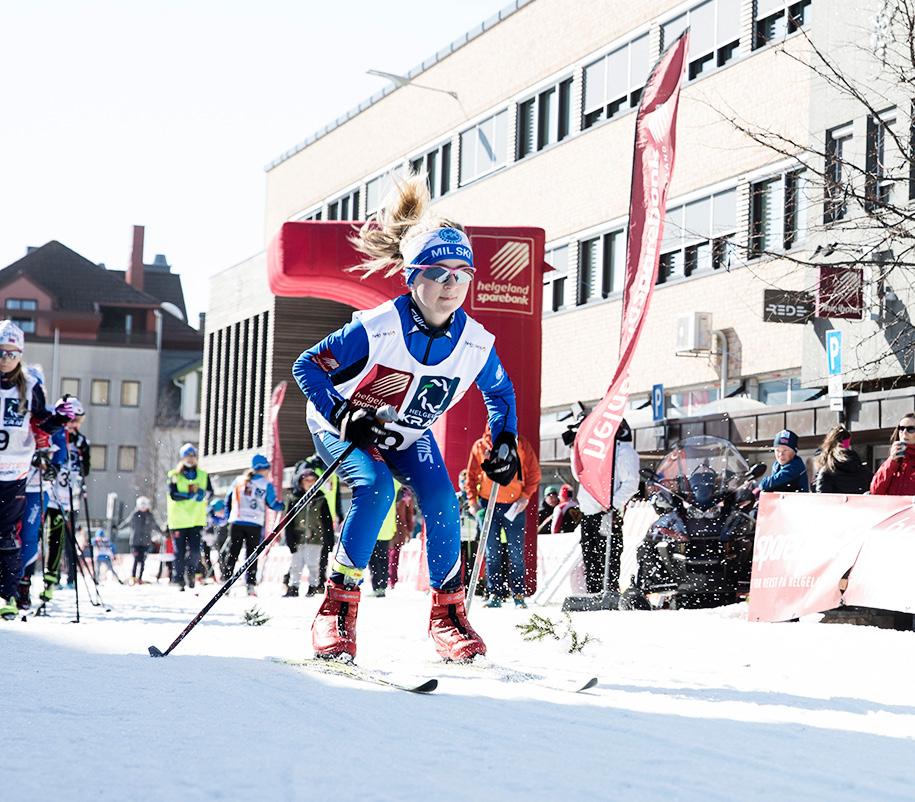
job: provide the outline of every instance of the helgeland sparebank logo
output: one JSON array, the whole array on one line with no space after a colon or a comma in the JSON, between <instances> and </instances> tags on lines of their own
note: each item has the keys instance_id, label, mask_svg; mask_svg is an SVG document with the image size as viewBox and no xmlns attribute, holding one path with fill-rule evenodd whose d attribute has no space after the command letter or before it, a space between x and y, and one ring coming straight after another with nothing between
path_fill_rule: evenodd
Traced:
<instances>
[{"instance_id":1,"label":"helgeland sparebank logo","mask_svg":"<svg viewBox=\"0 0 915 802\"><path fill-rule=\"evenodd\" d=\"M473 237L473 245L477 267L477 274L472 288L471 309L475 311L494 311L533 314L533 241L526 239L506 240L502 237L491 237L482 235Z\"/></svg>"}]
</instances>

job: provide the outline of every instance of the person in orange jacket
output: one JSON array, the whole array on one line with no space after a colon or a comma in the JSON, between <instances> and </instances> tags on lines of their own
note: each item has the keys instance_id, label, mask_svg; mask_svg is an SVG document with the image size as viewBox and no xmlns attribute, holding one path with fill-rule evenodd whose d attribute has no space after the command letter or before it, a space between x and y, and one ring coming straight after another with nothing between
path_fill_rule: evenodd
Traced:
<instances>
[{"instance_id":1,"label":"person in orange jacket","mask_svg":"<svg viewBox=\"0 0 915 802\"><path fill-rule=\"evenodd\" d=\"M499 487L495 511L488 539L485 545L487 587L490 594L489 607L500 607L503 601L496 583L501 571L502 556L500 546L500 532L505 530L509 559L509 587L517 607L526 607L524 571L525 510L531 498L536 498L541 480L540 466L532 446L520 433L517 441L520 466L518 473L508 485ZM488 458L492 449L491 434L488 427L482 437L475 442L471 450L467 468L467 499L470 510L475 514L489 503L494 485L482 469L482 462Z\"/></svg>"}]
</instances>

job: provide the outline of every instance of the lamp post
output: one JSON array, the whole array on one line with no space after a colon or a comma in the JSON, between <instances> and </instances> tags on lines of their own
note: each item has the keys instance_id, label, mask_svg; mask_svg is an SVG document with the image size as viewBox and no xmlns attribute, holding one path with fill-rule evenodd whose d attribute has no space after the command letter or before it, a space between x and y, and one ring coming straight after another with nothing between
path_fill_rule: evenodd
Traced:
<instances>
[{"instance_id":1,"label":"lamp post","mask_svg":"<svg viewBox=\"0 0 915 802\"><path fill-rule=\"evenodd\" d=\"M393 83L396 88L401 88L409 85L420 89L447 94L460 103L458 95L455 91L428 86L414 83L412 79L408 77L380 70L372 69L368 69L367 74L387 79Z\"/></svg>"}]
</instances>

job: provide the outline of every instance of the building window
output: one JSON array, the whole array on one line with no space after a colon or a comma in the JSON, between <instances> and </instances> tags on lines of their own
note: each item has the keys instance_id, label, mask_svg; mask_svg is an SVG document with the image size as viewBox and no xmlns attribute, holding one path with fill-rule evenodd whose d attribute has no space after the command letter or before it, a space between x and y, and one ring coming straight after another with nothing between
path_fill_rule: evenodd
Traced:
<instances>
[{"instance_id":1,"label":"building window","mask_svg":"<svg viewBox=\"0 0 915 802\"><path fill-rule=\"evenodd\" d=\"M750 226L748 248L748 257L753 258L769 253L786 251L806 238L808 228L809 184L805 171L794 170L775 177L754 183L751 188Z\"/></svg>"},{"instance_id":2,"label":"building window","mask_svg":"<svg viewBox=\"0 0 915 802\"><path fill-rule=\"evenodd\" d=\"M411 160L410 164L412 173L417 174L425 174L431 197L435 199L443 196L451 190L451 153L452 147L451 142L446 142L437 148Z\"/></svg>"},{"instance_id":3,"label":"building window","mask_svg":"<svg viewBox=\"0 0 915 802\"><path fill-rule=\"evenodd\" d=\"M892 131L895 125L895 108L876 116L871 115L867 116L866 146L866 166L864 207L866 211L873 211L890 203L893 189L890 166L892 146L896 141Z\"/></svg>"},{"instance_id":4,"label":"building window","mask_svg":"<svg viewBox=\"0 0 915 802\"><path fill-rule=\"evenodd\" d=\"M579 264L576 294L576 305L582 305L598 296L598 277L600 270L600 237L595 237L579 242Z\"/></svg>"},{"instance_id":5,"label":"building window","mask_svg":"<svg viewBox=\"0 0 915 802\"><path fill-rule=\"evenodd\" d=\"M803 27L810 22L812 0L802 0L798 2L784 2L784 0L756 0L753 49L757 49L781 40Z\"/></svg>"},{"instance_id":6,"label":"building window","mask_svg":"<svg viewBox=\"0 0 915 802\"><path fill-rule=\"evenodd\" d=\"M610 119L638 105L643 87L649 73L649 37L645 34L613 51L599 60L585 67L584 74L584 93L582 126L585 130L603 119Z\"/></svg>"},{"instance_id":7,"label":"building window","mask_svg":"<svg viewBox=\"0 0 915 802\"><path fill-rule=\"evenodd\" d=\"M80 380L77 378L62 378L60 384L60 389L61 395L67 395L79 397L80 391Z\"/></svg>"},{"instance_id":8,"label":"building window","mask_svg":"<svg viewBox=\"0 0 915 802\"><path fill-rule=\"evenodd\" d=\"M121 406L134 407L139 407L140 389L140 382L136 381L128 381L126 380L121 382Z\"/></svg>"},{"instance_id":9,"label":"building window","mask_svg":"<svg viewBox=\"0 0 915 802\"><path fill-rule=\"evenodd\" d=\"M826 157L824 181L824 223L828 224L844 219L847 212L847 206L848 178L845 157L849 150L852 137L852 126L849 124L844 126L827 131L825 150Z\"/></svg>"},{"instance_id":10,"label":"building window","mask_svg":"<svg viewBox=\"0 0 915 802\"><path fill-rule=\"evenodd\" d=\"M137 458L137 448L134 446L119 446L118 451L118 472L132 472L136 470Z\"/></svg>"},{"instance_id":11,"label":"building window","mask_svg":"<svg viewBox=\"0 0 915 802\"><path fill-rule=\"evenodd\" d=\"M359 189L356 189L328 203L327 212L327 219L344 221L351 220L355 220L359 218L360 211L359 207L360 193Z\"/></svg>"},{"instance_id":12,"label":"building window","mask_svg":"<svg viewBox=\"0 0 915 802\"><path fill-rule=\"evenodd\" d=\"M820 388L805 389L801 387L800 379L796 377L786 377L763 381L758 383L758 401L768 405L781 405L797 403L813 399L821 393Z\"/></svg>"},{"instance_id":13,"label":"building window","mask_svg":"<svg viewBox=\"0 0 915 802\"><path fill-rule=\"evenodd\" d=\"M607 298L610 294L622 292L625 269L625 233L621 230L600 235L583 241L579 244L579 266L576 299L576 304L582 305L599 298Z\"/></svg>"},{"instance_id":14,"label":"building window","mask_svg":"<svg viewBox=\"0 0 915 802\"><path fill-rule=\"evenodd\" d=\"M298 221L319 221L323 219L323 205L313 210L305 213L296 219Z\"/></svg>"},{"instance_id":15,"label":"building window","mask_svg":"<svg viewBox=\"0 0 915 802\"><path fill-rule=\"evenodd\" d=\"M690 35L688 59L688 79L692 80L728 63L737 56L740 40L740 3L733 0L706 0L661 26L662 36L662 49L671 45L686 28L690 27Z\"/></svg>"},{"instance_id":16,"label":"building window","mask_svg":"<svg viewBox=\"0 0 915 802\"><path fill-rule=\"evenodd\" d=\"M35 321L31 318L23 318L12 316L11 321L22 330L24 334L34 334L36 330L36 326Z\"/></svg>"},{"instance_id":17,"label":"building window","mask_svg":"<svg viewBox=\"0 0 915 802\"><path fill-rule=\"evenodd\" d=\"M570 133L571 117L571 102L572 78L568 78L527 99L518 105L516 156L519 160L565 138Z\"/></svg>"},{"instance_id":18,"label":"building window","mask_svg":"<svg viewBox=\"0 0 915 802\"><path fill-rule=\"evenodd\" d=\"M460 186L464 185L503 166L508 161L508 150L507 131L508 111L501 111L460 134Z\"/></svg>"},{"instance_id":19,"label":"building window","mask_svg":"<svg viewBox=\"0 0 915 802\"><path fill-rule=\"evenodd\" d=\"M680 278L712 271L728 266L734 251L734 238L737 227L736 200L736 189L730 189L667 209L665 220L658 277L658 283L662 284L673 278Z\"/></svg>"},{"instance_id":20,"label":"building window","mask_svg":"<svg viewBox=\"0 0 915 802\"><path fill-rule=\"evenodd\" d=\"M91 467L93 472L107 470L107 445L90 444L90 459Z\"/></svg>"},{"instance_id":21,"label":"building window","mask_svg":"<svg viewBox=\"0 0 915 802\"><path fill-rule=\"evenodd\" d=\"M563 245L546 251L544 260L555 269L544 276L544 288L543 307L544 311L556 312L566 307L569 270L569 245Z\"/></svg>"},{"instance_id":22,"label":"building window","mask_svg":"<svg viewBox=\"0 0 915 802\"><path fill-rule=\"evenodd\" d=\"M38 309L37 300L33 299L7 298L5 302L5 308L9 310L33 311Z\"/></svg>"},{"instance_id":23,"label":"building window","mask_svg":"<svg viewBox=\"0 0 915 802\"><path fill-rule=\"evenodd\" d=\"M391 170L379 176L378 176L367 182L365 191L366 201L366 217L379 209L384 198L394 186L394 175L397 170Z\"/></svg>"},{"instance_id":24,"label":"building window","mask_svg":"<svg viewBox=\"0 0 915 802\"><path fill-rule=\"evenodd\" d=\"M99 380L93 379L91 383L91 391L90 404L105 406L109 405L109 400L110 380Z\"/></svg>"}]
</instances>

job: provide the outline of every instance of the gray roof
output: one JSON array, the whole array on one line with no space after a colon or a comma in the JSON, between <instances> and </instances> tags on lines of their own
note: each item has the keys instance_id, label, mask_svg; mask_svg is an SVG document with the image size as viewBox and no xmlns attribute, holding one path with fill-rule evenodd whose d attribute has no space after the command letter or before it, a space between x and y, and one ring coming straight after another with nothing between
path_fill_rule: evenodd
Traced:
<instances>
[{"instance_id":1,"label":"gray roof","mask_svg":"<svg viewBox=\"0 0 915 802\"><path fill-rule=\"evenodd\" d=\"M160 303L156 297L137 290L125 282L122 275L94 263L57 241L50 241L0 271L0 286L21 275L33 281L54 297L56 309L78 312L95 312L98 306L139 306L158 309Z\"/></svg>"}]
</instances>

